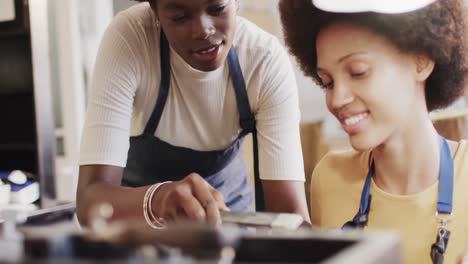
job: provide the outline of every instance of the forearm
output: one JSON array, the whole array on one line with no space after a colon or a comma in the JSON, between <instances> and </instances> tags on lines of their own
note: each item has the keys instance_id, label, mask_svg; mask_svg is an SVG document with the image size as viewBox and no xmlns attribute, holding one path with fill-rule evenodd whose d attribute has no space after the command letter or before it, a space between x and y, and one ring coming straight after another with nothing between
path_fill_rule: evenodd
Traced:
<instances>
[{"instance_id":1,"label":"forearm","mask_svg":"<svg viewBox=\"0 0 468 264\"><path fill-rule=\"evenodd\" d=\"M266 211L270 212L287 213L292 213L297 214L302 216L305 222L310 223L310 216L307 208L307 204L303 205L302 202L296 201L297 202L291 201L292 202L287 204L283 203L274 203L270 204L266 201Z\"/></svg>"},{"instance_id":2,"label":"forearm","mask_svg":"<svg viewBox=\"0 0 468 264\"><path fill-rule=\"evenodd\" d=\"M308 210L305 196L304 183L301 181L284 181L262 180L263 189L264 189L265 202L265 206L267 211L274 212L293 213L301 215L306 222L310 223L310 218Z\"/></svg>"},{"instance_id":3,"label":"forearm","mask_svg":"<svg viewBox=\"0 0 468 264\"><path fill-rule=\"evenodd\" d=\"M109 221L124 220L129 220L143 222L145 221L143 215L143 201L145 193L149 186L133 188L117 186L106 182L99 182L97 183L92 183L78 191L77 202L77 213L80 223L85 226L91 225L93 219L92 212L95 207L103 203L109 203L113 208L113 214Z\"/></svg>"}]
</instances>

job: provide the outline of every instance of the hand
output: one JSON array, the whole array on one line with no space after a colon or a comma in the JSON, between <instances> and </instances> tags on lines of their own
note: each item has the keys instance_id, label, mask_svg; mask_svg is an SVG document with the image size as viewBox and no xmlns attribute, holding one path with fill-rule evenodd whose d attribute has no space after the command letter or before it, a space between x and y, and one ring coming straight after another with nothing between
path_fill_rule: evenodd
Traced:
<instances>
[{"instance_id":1,"label":"hand","mask_svg":"<svg viewBox=\"0 0 468 264\"><path fill-rule=\"evenodd\" d=\"M222 194L211 186L199 174L192 173L180 181L163 184L156 192L152 202L152 209L156 216L164 218L167 221L175 221L183 219L188 219L200 221L207 221L216 224L221 224L220 210L229 210L225 204Z\"/></svg>"}]
</instances>

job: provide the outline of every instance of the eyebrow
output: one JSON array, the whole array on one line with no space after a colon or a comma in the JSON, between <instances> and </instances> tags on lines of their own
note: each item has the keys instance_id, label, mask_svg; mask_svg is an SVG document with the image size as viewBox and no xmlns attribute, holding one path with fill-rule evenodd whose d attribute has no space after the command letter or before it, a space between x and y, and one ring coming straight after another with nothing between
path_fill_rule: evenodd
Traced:
<instances>
[{"instance_id":1,"label":"eyebrow","mask_svg":"<svg viewBox=\"0 0 468 264\"><path fill-rule=\"evenodd\" d=\"M361 51L359 52L354 52L346 55L342 57L337 60L337 63L340 63L345 60L349 58L357 55L368 54L367 52ZM318 72L320 71L325 72L325 70L317 66L316 71Z\"/></svg>"},{"instance_id":2,"label":"eyebrow","mask_svg":"<svg viewBox=\"0 0 468 264\"><path fill-rule=\"evenodd\" d=\"M339 63L351 57L356 55L367 54L367 52L362 51L360 52L354 52L346 55L340 58L339 58L337 62Z\"/></svg>"}]
</instances>

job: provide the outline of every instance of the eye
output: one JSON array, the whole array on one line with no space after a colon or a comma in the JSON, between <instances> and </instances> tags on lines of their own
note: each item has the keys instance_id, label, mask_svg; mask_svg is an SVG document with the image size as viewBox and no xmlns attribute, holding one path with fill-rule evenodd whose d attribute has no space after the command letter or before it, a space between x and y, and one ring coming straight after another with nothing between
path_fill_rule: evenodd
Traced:
<instances>
[{"instance_id":1,"label":"eye","mask_svg":"<svg viewBox=\"0 0 468 264\"><path fill-rule=\"evenodd\" d=\"M177 15L170 17L170 20L177 23L181 23L185 21L187 17L186 15Z\"/></svg>"},{"instance_id":2,"label":"eye","mask_svg":"<svg viewBox=\"0 0 468 264\"><path fill-rule=\"evenodd\" d=\"M351 75L352 77L357 78L365 76L367 72L366 71L363 71L359 72L351 73Z\"/></svg>"},{"instance_id":3,"label":"eye","mask_svg":"<svg viewBox=\"0 0 468 264\"><path fill-rule=\"evenodd\" d=\"M361 62L357 62L350 65L348 69L350 74L352 78L360 78L365 77L368 73L370 69L369 65L366 63Z\"/></svg>"},{"instance_id":4,"label":"eye","mask_svg":"<svg viewBox=\"0 0 468 264\"><path fill-rule=\"evenodd\" d=\"M318 71L317 74L317 75L319 78L321 88L325 90L328 90L333 88L333 79L327 74L322 71Z\"/></svg>"},{"instance_id":5,"label":"eye","mask_svg":"<svg viewBox=\"0 0 468 264\"><path fill-rule=\"evenodd\" d=\"M321 88L325 90L329 90L333 88L333 81L329 81L331 82L325 83L322 82L320 86L321 86Z\"/></svg>"},{"instance_id":6,"label":"eye","mask_svg":"<svg viewBox=\"0 0 468 264\"><path fill-rule=\"evenodd\" d=\"M222 14L220 13L224 12L227 6L228 5L221 5L217 6L211 9L211 13L216 16Z\"/></svg>"}]
</instances>

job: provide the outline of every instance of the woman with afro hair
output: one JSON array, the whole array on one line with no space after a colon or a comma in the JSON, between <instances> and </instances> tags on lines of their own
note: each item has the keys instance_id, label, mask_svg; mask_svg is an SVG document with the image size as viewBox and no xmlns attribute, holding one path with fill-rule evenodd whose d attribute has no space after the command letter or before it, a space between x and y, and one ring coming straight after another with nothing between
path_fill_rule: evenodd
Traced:
<instances>
[{"instance_id":1,"label":"woman with afro hair","mask_svg":"<svg viewBox=\"0 0 468 264\"><path fill-rule=\"evenodd\" d=\"M115 210L111 220L136 220L156 228L164 227L165 222L189 219L217 224L221 222L220 210L252 211L254 196L257 210L300 214L306 221L310 221L305 198L303 162L299 134L300 115L295 77L287 52L276 38L245 19L237 16L238 0L142 0L135 5L117 15L105 33L97 57L81 145L79 183L77 194L77 211L81 224L90 225L92 206L101 203L110 203ZM245 135L253 133L255 169L255 195L248 181L246 164L243 159L242 145Z\"/></svg>"},{"instance_id":2,"label":"woman with afro hair","mask_svg":"<svg viewBox=\"0 0 468 264\"><path fill-rule=\"evenodd\" d=\"M306 74L312 77L324 90L328 109L338 120L349 137L353 150L327 154L314 169L311 182L311 217L313 226L327 228L363 228L367 230L397 230L402 238L404 263L411 263L452 263L468 244L468 145L466 140L455 142L441 138L432 124L428 112L448 106L463 94L467 73L466 33L463 1L459 0L386 1L374 0L281 0L280 5L281 18L287 44Z\"/></svg>"}]
</instances>

